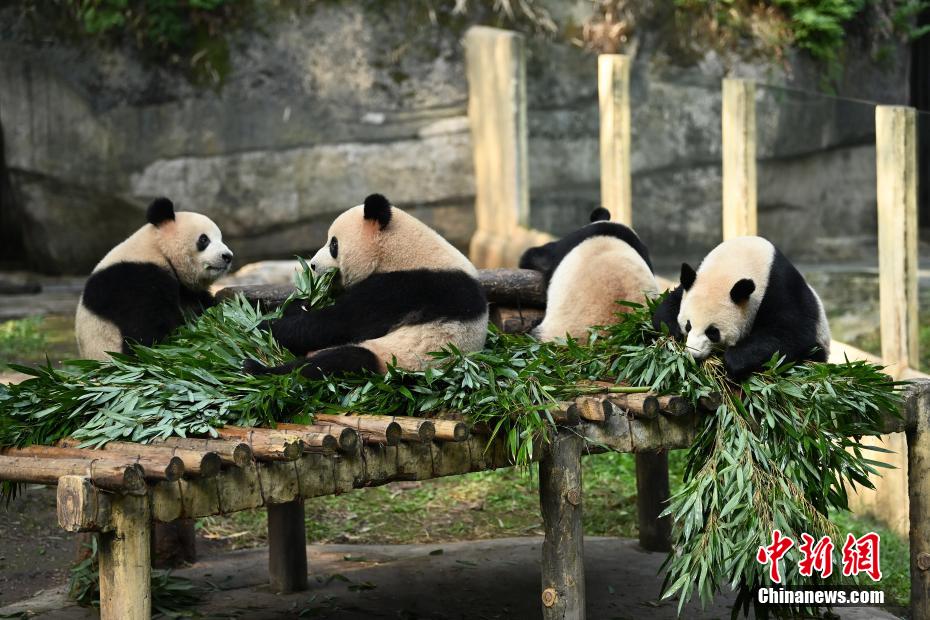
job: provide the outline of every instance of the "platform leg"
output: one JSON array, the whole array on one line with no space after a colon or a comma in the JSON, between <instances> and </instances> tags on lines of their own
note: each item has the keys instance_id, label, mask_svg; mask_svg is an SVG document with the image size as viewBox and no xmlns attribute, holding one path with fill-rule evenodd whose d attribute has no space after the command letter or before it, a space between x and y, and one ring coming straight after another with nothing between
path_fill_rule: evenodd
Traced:
<instances>
[{"instance_id":1,"label":"platform leg","mask_svg":"<svg viewBox=\"0 0 930 620\"><path fill-rule=\"evenodd\" d=\"M151 550L150 541L152 520L147 496L124 495L111 501L111 522L114 530L99 534L100 620L148 620L151 616Z\"/></svg>"},{"instance_id":2,"label":"platform leg","mask_svg":"<svg viewBox=\"0 0 930 620\"><path fill-rule=\"evenodd\" d=\"M306 590L308 586L308 566L307 562L304 499L298 499L287 503L268 504L269 570L271 587L277 592L292 592Z\"/></svg>"},{"instance_id":3,"label":"platform leg","mask_svg":"<svg viewBox=\"0 0 930 620\"><path fill-rule=\"evenodd\" d=\"M668 452L645 452L636 454L637 501L640 545L648 551L670 551L671 521L669 516L659 517L667 505L670 495L668 460Z\"/></svg>"},{"instance_id":4,"label":"platform leg","mask_svg":"<svg viewBox=\"0 0 930 620\"><path fill-rule=\"evenodd\" d=\"M916 420L915 428L907 432L908 486L910 529L910 558L911 596L910 619L915 620L930 620L930 478L926 474L930 468L930 390L925 383L921 389L916 405L916 411L912 414Z\"/></svg>"},{"instance_id":5,"label":"platform leg","mask_svg":"<svg viewBox=\"0 0 930 620\"><path fill-rule=\"evenodd\" d=\"M583 549L581 453L584 439L574 434L565 432L554 436L539 466L540 499L545 535L542 551L542 585L543 619L548 620L585 620L585 595Z\"/></svg>"}]
</instances>

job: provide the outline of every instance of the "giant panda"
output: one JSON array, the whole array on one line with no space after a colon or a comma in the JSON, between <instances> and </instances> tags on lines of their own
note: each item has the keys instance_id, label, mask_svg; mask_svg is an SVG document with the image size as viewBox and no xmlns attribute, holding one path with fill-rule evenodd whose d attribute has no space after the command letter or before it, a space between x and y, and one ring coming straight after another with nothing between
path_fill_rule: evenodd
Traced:
<instances>
[{"instance_id":1,"label":"giant panda","mask_svg":"<svg viewBox=\"0 0 930 620\"><path fill-rule=\"evenodd\" d=\"M589 327L616 323L618 313L629 309L616 301L645 302L647 296L656 296L657 289L648 250L633 230L621 224L609 221L610 215L606 209L598 208L591 213L590 223L558 240L528 250L521 256L519 267L541 271L547 283L547 301L544 319L531 333L539 339L549 341L563 339L567 336L587 339Z\"/></svg>"},{"instance_id":2,"label":"giant panda","mask_svg":"<svg viewBox=\"0 0 930 620\"><path fill-rule=\"evenodd\" d=\"M654 327L659 331L664 324L674 337L685 340L688 352L697 360L704 360L715 349L724 349L725 370L731 379L738 382L762 368L777 352L789 362L827 360L831 341L830 331L821 299L797 269L772 243L762 237L746 236L728 240L715 247L704 259L696 272L686 263L681 266L680 285L656 308L653 318Z\"/></svg>"},{"instance_id":3,"label":"giant panda","mask_svg":"<svg viewBox=\"0 0 930 620\"><path fill-rule=\"evenodd\" d=\"M75 328L79 354L86 359L106 359L110 352L127 352L127 342L131 341L146 345L157 343L184 322L184 310L199 312L215 303L207 287L229 270L233 254L223 242L221 232L215 223L204 215L192 212L175 212L173 203L164 197L150 203L146 213L148 223L110 251L96 266L86 283L76 311Z\"/></svg>"},{"instance_id":4,"label":"giant panda","mask_svg":"<svg viewBox=\"0 0 930 620\"><path fill-rule=\"evenodd\" d=\"M384 374L389 363L411 371L425 369L432 361L430 354L452 344L465 353L483 349L487 332L488 312L486 297L477 279L477 271L467 258L433 230L415 218L392 206L383 195L371 194L360 204L340 214L329 227L326 245L316 253L309 264L316 275L337 267L344 291L333 306L307 311L293 303L281 318L271 322L270 330L279 343L300 358L290 363L268 369L255 360L245 360L244 371L254 374L286 374L299 367L303 376L311 379L364 370Z\"/></svg>"}]
</instances>

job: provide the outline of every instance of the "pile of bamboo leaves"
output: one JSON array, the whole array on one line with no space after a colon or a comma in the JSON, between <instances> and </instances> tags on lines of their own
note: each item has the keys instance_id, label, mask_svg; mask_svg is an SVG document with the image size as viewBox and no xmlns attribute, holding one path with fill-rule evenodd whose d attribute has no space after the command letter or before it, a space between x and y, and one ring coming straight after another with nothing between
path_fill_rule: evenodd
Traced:
<instances>
[{"instance_id":1,"label":"pile of bamboo leaves","mask_svg":"<svg viewBox=\"0 0 930 620\"><path fill-rule=\"evenodd\" d=\"M696 594L706 601L723 587L737 588L744 600L751 587L767 582L766 568L754 561L756 548L768 542L776 526L787 536L836 534L828 514L847 509L847 493L856 485L869 486L868 477L880 463L866 457L860 437L880 435L883 413L897 409L897 386L876 366L866 363L781 365L777 359L739 386L728 383L718 359L698 364L669 336L652 331L649 307L635 306L616 324L594 333L588 343L543 344L526 335L508 335L490 329L484 351L465 354L451 347L436 353L434 367L417 373L391 367L385 376L369 374L312 381L294 375L253 377L240 372L241 361L251 357L275 365L291 358L259 324L268 318L241 298L224 302L188 324L162 345L134 348L133 354L104 362L84 361L66 362L59 368L15 368L34 377L16 386L0 387L0 446L51 443L70 434L92 447L117 439L142 442L172 435L208 435L219 425L272 425L277 421L310 422L315 411L410 415L447 411L462 412L468 421L486 423L507 441L516 465L527 466L532 462L534 445L547 437L553 426L549 413L559 401L592 391L589 380L609 380L666 394L679 394L697 404L699 397L719 392L725 398L715 414L701 418L698 438L690 449L684 486L667 507L674 520L674 550L667 560L666 596L677 596L682 604ZM314 307L331 302L330 277L315 280L306 269L299 279L297 298ZM810 577L800 581L796 571L788 570L787 583L811 583Z\"/></svg>"}]
</instances>

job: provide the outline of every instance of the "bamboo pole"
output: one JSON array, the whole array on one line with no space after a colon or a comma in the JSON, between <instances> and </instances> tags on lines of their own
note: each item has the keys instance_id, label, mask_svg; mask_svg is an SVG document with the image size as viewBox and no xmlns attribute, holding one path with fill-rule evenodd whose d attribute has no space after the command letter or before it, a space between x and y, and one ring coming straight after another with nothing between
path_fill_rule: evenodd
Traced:
<instances>
[{"instance_id":1,"label":"bamboo pole","mask_svg":"<svg viewBox=\"0 0 930 620\"><path fill-rule=\"evenodd\" d=\"M101 533L99 539L100 620L148 620L151 616L151 553L150 549L151 523L149 497L126 495L113 498L111 504L111 518L114 531Z\"/></svg>"},{"instance_id":2,"label":"bamboo pole","mask_svg":"<svg viewBox=\"0 0 930 620\"><path fill-rule=\"evenodd\" d=\"M222 463L235 465L240 468L249 466L253 462L254 456L252 450L248 444L232 440L170 437L159 441L153 445L164 445L176 447L183 450L189 450L195 452L215 452L220 458Z\"/></svg>"},{"instance_id":3,"label":"bamboo pole","mask_svg":"<svg viewBox=\"0 0 930 620\"><path fill-rule=\"evenodd\" d=\"M724 240L740 236L757 235L756 131L755 102L755 87L752 81L738 79L724 79L722 86L722 157L723 192L722 219Z\"/></svg>"},{"instance_id":4,"label":"bamboo pole","mask_svg":"<svg viewBox=\"0 0 930 620\"><path fill-rule=\"evenodd\" d=\"M90 461L105 461L126 465L136 463L142 468L145 478L152 480L161 480L176 481L184 474L184 465L180 458L169 456L152 457L117 453L105 453L101 450L85 449L55 446L31 445L21 448L7 448L0 450L6 456L34 457L44 459L84 459Z\"/></svg>"},{"instance_id":5,"label":"bamboo pole","mask_svg":"<svg viewBox=\"0 0 930 620\"><path fill-rule=\"evenodd\" d=\"M600 125L601 205L610 211L612 220L632 227L631 150L631 126L629 89L631 62L630 56L616 54L601 54L598 58L598 78Z\"/></svg>"},{"instance_id":6,"label":"bamboo pole","mask_svg":"<svg viewBox=\"0 0 930 620\"><path fill-rule=\"evenodd\" d=\"M553 438L539 466L540 501L545 533L542 551L542 610L544 620L585 620L585 587L583 549L581 456L584 440L575 433L558 433Z\"/></svg>"},{"instance_id":7,"label":"bamboo pole","mask_svg":"<svg viewBox=\"0 0 930 620\"><path fill-rule=\"evenodd\" d=\"M303 453L305 446L299 435L289 431L283 431L246 427L225 426L216 429L220 439L242 441L248 444L256 458L263 460L297 460Z\"/></svg>"},{"instance_id":8,"label":"bamboo pole","mask_svg":"<svg viewBox=\"0 0 930 620\"><path fill-rule=\"evenodd\" d=\"M55 485L60 477L68 475L84 476L91 480L95 486L103 489L128 493L144 493L146 487L144 473L139 464L103 459L69 458L43 458L32 456L14 456L0 455L0 480L16 482Z\"/></svg>"},{"instance_id":9,"label":"bamboo pole","mask_svg":"<svg viewBox=\"0 0 930 620\"><path fill-rule=\"evenodd\" d=\"M382 443L390 446L397 445L401 440L403 433L401 425L390 416L317 414L314 417L316 421L352 428L359 432L365 443Z\"/></svg>"}]
</instances>

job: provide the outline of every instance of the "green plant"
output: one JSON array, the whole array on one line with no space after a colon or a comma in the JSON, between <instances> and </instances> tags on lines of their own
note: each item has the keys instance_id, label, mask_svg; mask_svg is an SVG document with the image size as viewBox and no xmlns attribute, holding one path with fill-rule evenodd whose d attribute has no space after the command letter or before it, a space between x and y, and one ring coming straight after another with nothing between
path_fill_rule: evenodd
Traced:
<instances>
[{"instance_id":1,"label":"green plant","mask_svg":"<svg viewBox=\"0 0 930 620\"><path fill-rule=\"evenodd\" d=\"M21 319L11 320L0 323L0 367L8 361L16 357L34 355L42 350L46 343L46 339L41 329L42 317L34 316Z\"/></svg>"}]
</instances>

